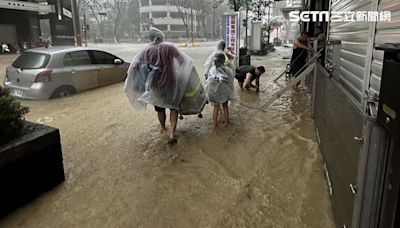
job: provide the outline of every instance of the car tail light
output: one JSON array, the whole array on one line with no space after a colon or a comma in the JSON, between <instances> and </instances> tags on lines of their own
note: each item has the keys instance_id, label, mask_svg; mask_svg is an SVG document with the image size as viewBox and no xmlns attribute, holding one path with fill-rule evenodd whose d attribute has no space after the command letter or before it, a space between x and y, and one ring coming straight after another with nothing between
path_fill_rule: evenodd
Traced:
<instances>
[{"instance_id":1,"label":"car tail light","mask_svg":"<svg viewBox=\"0 0 400 228\"><path fill-rule=\"evenodd\" d=\"M34 80L35 83L42 82L48 82L52 80L51 75L53 70L49 69L48 69L46 70L45 70L37 74Z\"/></svg>"}]
</instances>

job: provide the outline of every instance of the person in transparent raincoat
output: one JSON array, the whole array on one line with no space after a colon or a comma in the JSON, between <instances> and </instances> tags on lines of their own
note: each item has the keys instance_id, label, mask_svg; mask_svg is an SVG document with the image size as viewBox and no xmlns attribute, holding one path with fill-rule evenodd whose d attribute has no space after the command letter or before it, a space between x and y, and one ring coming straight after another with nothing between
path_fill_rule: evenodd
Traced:
<instances>
[{"instance_id":1,"label":"person in transparent raincoat","mask_svg":"<svg viewBox=\"0 0 400 228\"><path fill-rule=\"evenodd\" d=\"M234 90L234 73L232 69L224 65L226 55L222 52L217 52L213 58L214 62L214 66L209 70L205 88L206 92L209 102L213 103L214 107L213 112L213 116L214 126L218 126L218 117L221 103L222 104L224 113L224 119L226 124L230 123L229 122L229 116L228 101L234 99L235 95Z\"/></svg>"},{"instance_id":2,"label":"person in transparent raincoat","mask_svg":"<svg viewBox=\"0 0 400 228\"><path fill-rule=\"evenodd\" d=\"M170 116L171 130L168 142L173 143L177 141L176 136L176 130L179 106L184 94L193 66L191 58L181 51L176 48L173 44L164 41L164 34L159 30L155 28L151 28L148 35L150 42L149 46L135 55L129 67L124 89L127 96L134 109L139 110L144 110L147 104L154 105L160 124L161 132L166 131L166 108L170 109Z\"/></svg>"},{"instance_id":3,"label":"person in transparent raincoat","mask_svg":"<svg viewBox=\"0 0 400 228\"><path fill-rule=\"evenodd\" d=\"M224 40L220 40L217 45L217 49L208 57L205 64L204 63L205 74L205 78L207 79L209 71L214 64L214 57L216 53L220 53L222 52L225 56L224 65L231 68L233 71L234 69L232 62L232 61L235 57L234 55L227 50L226 49L226 44Z\"/></svg>"}]
</instances>

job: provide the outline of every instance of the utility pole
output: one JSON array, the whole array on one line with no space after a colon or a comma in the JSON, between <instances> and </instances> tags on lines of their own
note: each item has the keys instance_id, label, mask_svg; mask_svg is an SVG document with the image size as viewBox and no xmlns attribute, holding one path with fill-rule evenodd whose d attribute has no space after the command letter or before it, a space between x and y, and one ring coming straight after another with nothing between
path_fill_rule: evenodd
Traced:
<instances>
[{"instance_id":1,"label":"utility pole","mask_svg":"<svg viewBox=\"0 0 400 228\"><path fill-rule=\"evenodd\" d=\"M216 12L215 12L218 6L214 1L212 8L213 6L213 22L212 31L213 29L212 34L212 38L215 39L215 22L216 22L215 20L216 16Z\"/></svg>"},{"instance_id":2,"label":"utility pole","mask_svg":"<svg viewBox=\"0 0 400 228\"><path fill-rule=\"evenodd\" d=\"M84 28L83 26L84 30L85 46L86 48L87 46L87 33L88 27L86 21L86 10L84 10L83 18Z\"/></svg>"},{"instance_id":3,"label":"utility pole","mask_svg":"<svg viewBox=\"0 0 400 228\"><path fill-rule=\"evenodd\" d=\"M245 24L246 22L245 27L245 45L244 45L247 49L248 44L247 46L248 42L248 15L249 7L248 0L246 0L246 15Z\"/></svg>"},{"instance_id":4,"label":"utility pole","mask_svg":"<svg viewBox=\"0 0 400 228\"><path fill-rule=\"evenodd\" d=\"M213 19L212 34L212 38L215 39L215 10L214 8L213 15Z\"/></svg>"},{"instance_id":5,"label":"utility pole","mask_svg":"<svg viewBox=\"0 0 400 228\"><path fill-rule=\"evenodd\" d=\"M79 17L79 13L77 5L76 0L71 0L72 16L73 25L75 40L75 44L78 46L82 46L81 34L80 29Z\"/></svg>"},{"instance_id":6,"label":"utility pole","mask_svg":"<svg viewBox=\"0 0 400 228\"><path fill-rule=\"evenodd\" d=\"M194 27L193 22L193 0L190 1L191 5L190 8L191 24L191 38L192 46L194 42L193 31Z\"/></svg>"},{"instance_id":7,"label":"utility pole","mask_svg":"<svg viewBox=\"0 0 400 228\"><path fill-rule=\"evenodd\" d=\"M270 33L272 28L270 20L270 6L271 2L270 1L266 4L268 4L267 7L268 10L267 15L268 20L267 25L268 25L267 30L268 36L267 34L268 39L267 42L269 45L270 41Z\"/></svg>"}]
</instances>

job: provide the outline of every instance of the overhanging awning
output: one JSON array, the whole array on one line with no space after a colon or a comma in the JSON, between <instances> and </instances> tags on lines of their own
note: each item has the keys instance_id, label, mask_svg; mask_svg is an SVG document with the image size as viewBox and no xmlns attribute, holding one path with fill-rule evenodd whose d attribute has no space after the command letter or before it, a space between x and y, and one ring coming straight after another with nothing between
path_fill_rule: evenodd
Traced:
<instances>
[{"instance_id":1,"label":"overhanging awning","mask_svg":"<svg viewBox=\"0 0 400 228\"><path fill-rule=\"evenodd\" d=\"M1 0L0 3L0 8L11 9L20 10L31 11L35 11L45 13L53 13L55 12L55 8L54 5L48 5L36 3L29 2L23 1Z\"/></svg>"}]
</instances>

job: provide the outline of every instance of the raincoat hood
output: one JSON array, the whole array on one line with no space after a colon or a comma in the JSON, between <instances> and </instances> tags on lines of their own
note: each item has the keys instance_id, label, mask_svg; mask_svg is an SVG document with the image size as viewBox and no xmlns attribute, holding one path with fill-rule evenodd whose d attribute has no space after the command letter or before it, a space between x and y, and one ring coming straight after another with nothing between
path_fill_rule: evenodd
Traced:
<instances>
[{"instance_id":1,"label":"raincoat hood","mask_svg":"<svg viewBox=\"0 0 400 228\"><path fill-rule=\"evenodd\" d=\"M214 56L218 53L224 53L225 57L225 61L224 65L229 67L233 70L234 68L232 63L226 55L225 52L226 44L224 40L220 40L217 44L216 50L214 50L212 54L208 57L204 65L204 73L207 79L208 76L207 76L212 66L214 66Z\"/></svg>"},{"instance_id":2,"label":"raincoat hood","mask_svg":"<svg viewBox=\"0 0 400 228\"><path fill-rule=\"evenodd\" d=\"M217 45L217 51L225 51L226 45L225 41L224 40L220 40Z\"/></svg>"},{"instance_id":3,"label":"raincoat hood","mask_svg":"<svg viewBox=\"0 0 400 228\"><path fill-rule=\"evenodd\" d=\"M151 27L148 34L148 37L151 44L155 44L163 42L165 37L164 33L158 29L153 27Z\"/></svg>"}]
</instances>

